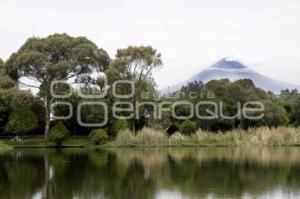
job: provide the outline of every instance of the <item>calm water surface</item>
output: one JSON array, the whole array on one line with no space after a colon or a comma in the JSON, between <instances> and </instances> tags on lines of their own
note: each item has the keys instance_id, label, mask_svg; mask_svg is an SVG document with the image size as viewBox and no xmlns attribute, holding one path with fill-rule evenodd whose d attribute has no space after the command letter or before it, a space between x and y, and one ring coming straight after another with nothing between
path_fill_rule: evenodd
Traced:
<instances>
[{"instance_id":1,"label":"calm water surface","mask_svg":"<svg viewBox=\"0 0 300 199\"><path fill-rule=\"evenodd\" d=\"M31 198L38 199L42 198L57 199L88 199L92 198L115 199L145 199L192 198L268 198L273 199L300 198L300 148L226 148L221 147L217 148L183 148L133 149L87 150L82 149L52 150L30 149L16 150L0 153L0 199L27 199Z\"/></svg>"}]
</instances>

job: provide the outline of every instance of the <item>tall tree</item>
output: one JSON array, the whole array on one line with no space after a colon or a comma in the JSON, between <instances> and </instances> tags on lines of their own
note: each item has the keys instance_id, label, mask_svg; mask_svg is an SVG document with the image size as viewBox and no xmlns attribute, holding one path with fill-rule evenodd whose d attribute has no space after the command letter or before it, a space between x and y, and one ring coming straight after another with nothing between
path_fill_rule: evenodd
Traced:
<instances>
[{"instance_id":1,"label":"tall tree","mask_svg":"<svg viewBox=\"0 0 300 199\"><path fill-rule=\"evenodd\" d=\"M45 127L44 136L47 140L50 124L50 105L53 98L51 95L50 90L51 83L55 80L65 80L78 77L78 75L85 73L90 73L94 71L104 71L108 65L110 61L108 54L103 49L99 49L93 42L84 37L72 37L66 34L54 34L44 38L36 38L38 37L29 38L21 48L17 52L12 54L5 64L9 75L14 79L18 80L18 83L26 86L39 89L39 95L44 103L45 113ZM25 78L20 77L24 77L29 81L21 81ZM30 84L29 82L35 82Z\"/></svg>"},{"instance_id":2,"label":"tall tree","mask_svg":"<svg viewBox=\"0 0 300 199\"><path fill-rule=\"evenodd\" d=\"M153 70L161 66L162 64L161 58L161 54L155 49L150 46L130 46L125 49L118 49L117 52L116 57L111 63L108 72L107 70L107 75L111 82L115 80L129 80L134 82L135 90L134 94L132 98L133 109L134 111L133 128L133 132L135 132L136 106L137 96L140 96L141 92L146 90L144 86L147 81L151 85L153 81L152 74Z\"/></svg>"}]
</instances>

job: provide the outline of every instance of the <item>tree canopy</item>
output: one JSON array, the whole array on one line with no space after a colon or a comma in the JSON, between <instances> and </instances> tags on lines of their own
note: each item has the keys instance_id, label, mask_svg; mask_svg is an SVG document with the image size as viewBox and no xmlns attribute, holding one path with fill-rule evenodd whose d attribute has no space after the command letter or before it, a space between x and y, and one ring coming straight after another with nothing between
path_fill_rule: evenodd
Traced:
<instances>
[{"instance_id":1,"label":"tree canopy","mask_svg":"<svg viewBox=\"0 0 300 199\"><path fill-rule=\"evenodd\" d=\"M73 135L86 135L94 128L82 125L78 121L77 109L80 103L88 101L105 103L108 107L108 123L102 127L108 134L110 138L116 137L119 130L131 127L134 132L138 129L148 126L162 130L173 126L177 130L182 126L184 121L172 117L170 111L162 111L162 118L158 119L151 118L155 112L151 104L157 104L165 102L171 102L166 104L169 108L177 101L184 100L190 102L193 106L202 101L222 102L222 114L228 118L216 118L209 120L200 119L196 117L189 118L191 123L196 124L196 128L213 131L224 131L234 128L245 128L261 126L274 127L288 125L300 126L300 93L296 90L283 90L279 96L256 87L254 83L249 79L238 80L233 82L228 79L214 80L205 83L201 82L192 82L182 87L179 93L185 93L174 98L159 97L155 82L152 76L153 71L162 66L161 54L154 48L150 46L131 46L117 50L115 57L111 60L106 52L91 41L84 37L73 37L66 34L54 34L44 38L36 37L30 38L14 53L6 61L0 60L0 132L8 131L13 132L23 124L14 125L14 121L21 121L20 118L32 115L36 116L38 128L37 133L39 134L43 131L46 139L50 128L51 114L58 116L66 116L70 111L67 105L59 105L51 110L51 104L57 101L69 102L73 109L72 117L63 121L66 128ZM238 104L243 105L250 101L259 101L265 105L264 118L258 121L252 121L241 117L230 119L230 117L239 114ZM71 96L66 99L57 99L50 94L51 83L56 80L65 80L72 83L87 83L79 89L74 89ZM80 114L83 123L97 123L104 120L105 109L95 104L82 107ZM113 95L114 83L119 80L130 81L134 87L134 93L128 98L121 98ZM133 110L128 111L130 115L134 114L132 119L113 118L114 102L125 102L120 108L126 108L126 102L133 105ZM88 95L102 92L109 88L106 96L100 99L84 99L79 91L83 90ZM189 116L191 110L189 105L178 105L175 110L176 116ZM120 95L130 94L131 85L119 84L114 90ZM28 91L20 90L18 86L25 86L25 88L36 88L40 92L35 96ZM67 89L66 85L55 86L55 93L64 94ZM198 111L201 115L205 115L210 107L200 106ZM105 72L108 82L98 73ZM20 112L20 107L24 108L24 114ZM29 121L28 125L35 123L35 121ZM209 93L213 93L213 97L209 98ZM143 106L137 106L140 102ZM123 112L120 116L126 116ZM191 93L196 96L191 97ZM16 113L20 113L18 118Z\"/></svg>"},{"instance_id":2,"label":"tree canopy","mask_svg":"<svg viewBox=\"0 0 300 199\"><path fill-rule=\"evenodd\" d=\"M102 49L98 48L96 44L84 37L72 37L66 34L54 34L44 38L39 38L37 37L29 38L21 48L17 52L12 54L5 64L6 69L8 73L13 79L18 80L19 84L39 89L39 94L44 103L46 124L44 136L47 138L50 125L50 106L52 98L50 91L51 83L56 80L66 80L77 77L81 74L88 73L95 71L104 71L107 67L110 61L108 54ZM25 77L27 80L35 82L33 84L22 81L21 77Z\"/></svg>"},{"instance_id":3,"label":"tree canopy","mask_svg":"<svg viewBox=\"0 0 300 199\"><path fill-rule=\"evenodd\" d=\"M152 74L153 70L158 68L162 65L161 54L155 49L150 46L129 46L128 48L122 49L117 50L116 58L112 62L106 72L110 83L112 83L117 80L128 80L133 82L134 87L134 91L133 96L131 100L133 107L134 118L132 122L132 128L135 133L136 127L136 111L137 109L136 104L137 100L142 101L141 96L142 92L147 92L154 93L155 84L152 78ZM129 94L131 92L127 89L123 88L123 93Z\"/></svg>"}]
</instances>

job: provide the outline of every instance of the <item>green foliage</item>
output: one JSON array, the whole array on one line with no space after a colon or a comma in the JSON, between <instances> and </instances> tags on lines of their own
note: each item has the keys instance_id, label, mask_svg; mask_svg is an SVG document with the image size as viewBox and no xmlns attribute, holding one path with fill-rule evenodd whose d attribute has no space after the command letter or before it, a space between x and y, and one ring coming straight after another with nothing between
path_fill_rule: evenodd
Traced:
<instances>
[{"instance_id":1,"label":"green foliage","mask_svg":"<svg viewBox=\"0 0 300 199\"><path fill-rule=\"evenodd\" d=\"M33 112L30 110L26 108L17 108L9 115L8 122L5 129L7 131L5 132L17 134L18 133L26 133L36 128L37 126L37 119Z\"/></svg>"},{"instance_id":2,"label":"green foliage","mask_svg":"<svg viewBox=\"0 0 300 199\"><path fill-rule=\"evenodd\" d=\"M6 73L5 68L5 66L3 61L0 57L0 75L4 75Z\"/></svg>"},{"instance_id":3,"label":"green foliage","mask_svg":"<svg viewBox=\"0 0 300 199\"><path fill-rule=\"evenodd\" d=\"M11 108L23 106L29 108L34 104L36 100L32 94L28 91L23 91L16 88L12 88L12 89L2 91L2 92L0 91L1 96L7 103Z\"/></svg>"},{"instance_id":4,"label":"green foliage","mask_svg":"<svg viewBox=\"0 0 300 199\"><path fill-rule=\"evenodd\" d=\"M4 101L1 97L0 99L0 132L4 130L6 123L7 118L9 113L8 112L8 108L6 102L7 101Z\"/></svg>"},{"instance_id":5,"label":"green foliage","mask_svg":"<svg viewBox=\"0 0 300 199\"><path fill-rule=\"evenodd\" d=\"M13 113L20 108L17 107L23 107L27 109L30 109L32 104L35 100L31 93L27 91L20 91L16 85L16 82L10 78L6 71L4 62L0 59L0 132L5 131L6 127L9 132L9 130L14 131L13 128L19 128L18 125L14 127L12 125L13 120L12 122L11 120L10 124L7 124L9 115L14 115L15 119L17 114ZM27 115L27 112L23 113ZM23 126L24 128L24 125L20 125Z\"/></svg>"},{"instance_id":6,"label":"green foliage","mask_svg":"<svg viewBox=\"0 0 300 199\"><path fill-rule=\"evenodd\" d=\"M6 72L15 80L20 79L22 77L26 77L40 84L38 88L40 97L43 99L45 111L46 124L45 131L45 137L47 138L49 126L50 126L50 103L52 99L50 92L50 85L55 80L59 80L66 79L77 76L84 73L90 73L94 71L104 71L107 67L110 61L108 54L103 49L99 49L93 42L84 37L72 37L66 34L54 34L44 38L39 38L37 37L29 38L21 48L17 52L12 54L5 64ZM37 86L25 84L26 86L33 87Z\"/></svg>"},{"instance_id":7,"label":"green foliage","mask_svg":"<svg viewBox=\"0 0 300 199\"><path fill-rule=\"evenodd\" d=\"M161 58L161 54L155 49L150 46L130 46L124 49L118 49L117 52L116 57L111 63L106 73L109 83L112 84L116 80L129 80L135 83L134 95L132 100L133 104L134 113L136 113L137 108L135 102L145 100L145 97L143 100L141 97L142 92L155 93L155 84L152 75L153 70L161 66L162 64ZM127 94L131 92L129 89L132 89L128 86L118 90L118 94ZM138 122L134 119L130 122L133 124L142 123L146 121L141 120ZM146 97L149 102L153 99L149 97ZM139 108L140 112L144 112L144 109L140 109ZM135 124L133 129L135 132Z\"/></svg>"},{"instance_id":8,"label":"green foliage","mask_svg":"<svg viewBox=\"0 0 300 199\"><path fill-rule=\"evenodd\" d=\"M284 126L288 124L289 120L288 114L287 113L284 107L280 103L272 101L267 101L264 103L265 107L265 113L264 118L263 118L259 121L261 125L266 126L273 127Z\"/></svg>"},{"instance_id":9,"label":"green foliage","mask_svg":"<svg viewBox=\"0 0 300 199\"><path fill-rule=\"evenodd\" d=\"M161 131L156 131L152 129L143 129L135 135L131 132L127 130L120 133L117 137L115 141L108 143L109 146L125 147L146 146L298 146L300 143L300 128L284 127L275 128L263 127L258 128L250 128L247 130L235 129L221 133L214 133L206 131L198 130L195 134L189 135L185 135L182 133L176 133L168 137Z\"/></svg>"},{"instance_id":10,"label":"green foliage","mask_svg":"<svg viewBox=\"0 0 300 199\"><path fill-rule=\"evenodd\" d=\"M21 107L30 110L34 113L34 118L37 118L38 122L38 127L42 127L42 126L44 122L44 116L39 113L43 113L43 110L40 104L40 103L39 99L35 98L29 91L22 91L15 87L12 88L8 89L0 89L0 131L5 129L6 123L8 122L8 118L10 114ZM37 104L40 108L38 109L34 108ZM38 133L41 131L37 131Z\"/></svg>"},{"instance_id":11,"label":"green foliage","mask_svg":"<svg viewBox=\"0 0 300 199\"><path fill-rule=\"evenodd\" d=\"M110 86L116 80L130 80L135 82L135 94L131 101L134 105L134 112L141 116L138 120L128 121L130 125L140 129L146 124L160 130L168 128L172 124L178 125L182 121L174 119L168 111L162 112L162 119L155 121L151 118L153 111L150 104L136 107L135 102L163 102L164 97L156 101L153 96L156 92L155 85L152 75L153 70L162 66L161 54L155 49L150 46L131 46L117 51L115 59L111 61L107 53L85 37L72 37L66 34L54 34L44 38L33 37L28 39L20 49L13 54L5 63L0 59L0 132L8 126L9 115L13 115L13 111L18 107L23 106L33 111L38 119L39 126L43 125L50 126L50 103L55 101L50 94L50 85L53 80L67 79L85 73L91 73L96 70L106 73ZM232 82L226 78L222 80L213 80L206 83L198 82L192 82L180 90L187 95L178 97L182 100L186 100L195 105L200 101L212 100L217 103L223 102L223 114L227 116L237 115L237 103L241 103L241 107L248 101L259 101L265 103L265 117L258 121L248 121L243 118L231 119L218 118L209 120L190 118L197 123L192 125L209 131L226 131L236 128L246 128L264 126L275 127L287 125L300 126L300 95L297 90L282 90L280 97L255 87L254 83L249 78ZM119 131L123 131L129 127L127 121L114 121L111 110L112 104L120 99L114 98L110 92L103 101L108 104L108 123L106 127L110 136L115 137ZM81 113L83 122L90 123L96 123L103 120L104 110L98 106L83 106ZM20 77L27 77L41 84L38 98L33 97L28 91L20 91L17 87L16 80L20 81ZM89 76L76 79L80 82L85 81L98 85L99 89L88 85L84 87L87 93L104 91L104 78L93 79ZM64 123L71 132L89 132L91 128L81 127L77 121L77 115L75 115ZM190 114L190 107L186 105L178 105L175 111L178 116L186 116ZM73 105L75 114L77 106L82 100L75 92L69 99L64 99ZM54 111L55 115L67 115L69 111L66 106L57 106ZM130 94L130 85L123 85L116 89L118 94ZM190 121L182 122L183 133L190 134L196 130L184 130L192 127L185 123L195 123ZM64 85L56 85L56 93L64 94L69 89ZM199 115L207 115L207 110L212 107L199 106ZM194 98L190 98L189 92L200 94ZM214 93L214 98L207 97L208 92ZM150 114L150 118L145 119L144 112ZM141 95L146 92L150 95L146 97ZM42 101L44 106L38 106Z\"/></svg>"},{"instance_id":12,"label":"green foliage","mask_svg":"<svg viewBox=\"0 0 300 199\"><path fill-rule=\"evenodd\" d=\"M115 136L121 131L123 131L129 128L129 126L127 120L121 119L117 119L119 120L115 120L112 125L111 130L111 134L113 137L117 137Z\"/></svg>"},{"instance_id":13,"label":"green foliage","mask_svg":"<svg viewBox=\"0 0 300 199\"><path fill-rule=\"evenodd\" d=\"M108 140L109 138L105 130L101 129L94 129L94 131L93 129L89 135L90 140L96 145L103 144L105 144Z\"/></svg>"},{"instance_id":14,"label":"green foliage","mask_svg":"<svg viewBox=\"0 0 300 199\"><path fill-rule=\"evenodd\" d=\"M225 131L236 128L241 127L243 121L243 125L264 125L259 123L251 124L253 123L246 124L238 114L238 109L239 103L242 108L245 103L252 101L257 101L261 102L269 100L274 100L272 95L258 88L257 89L251 79L247 79L239 80L232 82L227 79L223 79L221 80L214 80L210 81L205 84L201 82L194 82L190 83L186 86L182 87L180 91L184 93L183 97L182 94L179 99L189 101L195 106L198 102L202 101L206 101L213 102L218 105L217 111L213 105L203 105L198 107L198 114L202 116L212 116L206 111L208 110L212 112L217 112L217 117L213 119L204 119L192 118L192 120L196 121L198 126L203 129L211 131ZM186 105L181 105L176 107L175 111L177 116L185 116L190 115L190 108ZM222 104L222 114L225 116L239 116L235 119L225 119L220 117L220 101ZM177 123L181 121L170 118L169 125L172 123ZM192 98L190 97L189 93L194 93L197 95Z\"/></svg>"},{"instance_id":15,"label":"green foliage","mask_svg":"<svg viewBox=\"0 0 300 199\"><path fill-rule=\"evenodd\" d=\"M16 82L11 79L6 72L5 66L3 61L0 58L0 89L7 89L11 88L15 86Z\"/></svg>"},{"instance_id":16,"label":"green foliage","mask_svg":"<svg viewBox=\"0 0 300 199\"><path fill-rule=\"evenodd\" d=\"M109 65L109 58L107 54L104 50L100 49L91 41L84 37L72 37L66 34L54 34L44 38L39 38L37 37L29 38L21 48L9 58L6 64L6 68L9 74L16 79L22 76L31 77L44 84L51 83L46 81L50 80L67 78L70 74L77 74L86 72L90 72L92 65L95 69L103 71ZM48 80L44 78L48 76Z\"/></svg>"},{"instance_id":17,"label":"green foliage","mask_svg":"<svg viewBox=\"0 0 300 199\"><path fill-rule=\"evenodd\" d=\"M190 120L186 120L180 125L179 129L182 134L186 135L190 135L196 132L197 128L196 123Z\"/></svg>"},{"instance_id":18,"label":"green foliage","mask_svg":"<svg viewBox=\"0 0 300 199\"><path fill-rule=\"evenodd\" d=\"M136 89L141 88L142 83L146 81L146 82L151 80L152 70L162 65L161 54L157 53L156 49L154 49L150 46L130 46L125 49L117 49L116 59L114 59L110 65L108 70L106 71L107 75L111 83L116 80L124 79L131 80L136 80Z\"/></svg>"},{"instance_id":19,"label":"green foliage","mask_svg":"<svg viewBox=\"0 0 300 199\"><path fill-rule=\"evenodd\" d=\"M88 123L97 123L101 122L105 120L104 113L105 109L101 106L97 105L90 105L88 106L83 106L81 110L81 117L83 122Z\"/></svg>"},{"instance_id":20,"label":"green foliage","mask_svg":"<svg viewBox=\"0 0 300 199\"><path fill-rule=\"evenodd\" d=\"M16 82L11 79L8 75L1 75L0 73L0 89L7 89L11 88L15 86Z\"/></svg>"},{"instance_id":21,"label":"green foliage","mask_svg":"<svg viewBox=\"0 0 300 199\"><path fill-rule=\"evenodd\" d=\"M161 123L154 121L154 122L150 124L150 128L156 131L163 131L164 129L163 125Z\"/></svg>"},{"instance_id":22,"label":"green foliage","mask_svg":"<svg viewBox=\"0 0 300 199\"><path fill-rule=\"evenodd\" d=\"M68 129L64 126L63 122L58 122L54 127L50 129L49 134L49 141L53 142L54 143L58 146L61 146L62 142L68 139L69 133Z\"/></svg>"},{"instance_id":23,"label":"green foliage","mask_svg":"<svg viewBox=\"0 0 300 199\"><path fill-rule=\"evenodd\" d=\"M300 126L300 98L298 98L292 106L292 109L290 114L291 122L296 126Z\"/></svg>"}]
</instances>

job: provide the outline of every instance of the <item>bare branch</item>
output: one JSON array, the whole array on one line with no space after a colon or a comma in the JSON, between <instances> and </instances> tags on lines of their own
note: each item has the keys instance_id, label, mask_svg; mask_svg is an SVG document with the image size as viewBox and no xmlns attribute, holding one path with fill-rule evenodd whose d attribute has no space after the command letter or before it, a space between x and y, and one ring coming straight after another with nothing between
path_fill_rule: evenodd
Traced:
<instances>
[{"instance_id":1,"label":"bare branch","mask_svg":"<svg viewBox=\"0 0 300 199\"><path fill-rule=\"evenodd\" d=\"M27 76L25 77L31 80L36 81L40 83L42 82L42 81L36 78L29 76Z\"/></svg>"},{"instance_id":2,"label":"bare branch","mask_svg":"<svg viewBox=\"0 0 300 199\"><path fill-rule=\"evenodd\" d=\"M17 82L25 86L35 88L40 89L38 86L30 85L20 81Z\"/></svg>"}]
</instances>

